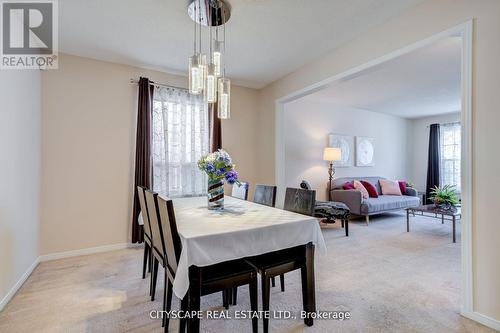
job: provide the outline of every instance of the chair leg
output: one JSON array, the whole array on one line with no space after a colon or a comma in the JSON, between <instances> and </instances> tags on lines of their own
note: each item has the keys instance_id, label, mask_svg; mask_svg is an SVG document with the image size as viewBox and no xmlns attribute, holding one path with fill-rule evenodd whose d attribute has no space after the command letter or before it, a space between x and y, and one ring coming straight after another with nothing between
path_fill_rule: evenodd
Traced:
<instances>
[{"instance_id":1,"label":"chair leg","mask_svg":"<svg viewBox=\"0 0 500 333\"><path fill-rule=\"evenodd\" d=\"M275 277L272 277L271 279L272 285L271 283L272 287L275 287Z\"/></svg>"},{"instance_id":2,"label":"chair leg","mask_svg":"<svg viewBox=\"0 0 500 333\"><path fill-rule=\"evenodd\" d=\"M257 281L257 277L255 276L251 283L249 285L250 300L251 306L251 310L253 313L257 313L258 309L258 292ZM252 316L252 331L253 333L257 333L258 331L258 320L257 316Z\"/></svg>"},{"instance_id":3,"label":"chair leg","mask_svg":"<svg viewBox=\"0 0 500 333\"><path fill-rule=\"evenodd\" d=\"M188 312L188 294L186 294L184 298L181 300L181 304L180 309L185 313L187 310ZM182 319L180 319L179 328L179 333L185 333L186 329L186 319L184 318Z\"/></svg>"},{"instance_id":4,"label":"chair leg","mask_svg":"<svg viewBox=\"0 0 500 333\"><path fill-rule=\"evenodd\" d=\"M264 273L266 272L262 272L261 276L262 288L262 310L264 311L263 322L263 329L264 333L268 333L269 322L269 318L265 315L266 311L269 311L270 293L270 281L271 279Z\"/></svg>"},{"instance_id":5,"label":"chair leg","mask_svg":"<svg viewBox=\"0 0 500 333\"><path fill-rule=\"evenodd\" d=\"M148 263L149 251L149 247L147 243L145 243L144 248L143 265L142 275L142 279L145 279L146 275L146 268Z\"/></svg>"},{"instance_id":6,"label":"chair leg","mask_svg":"<svg viewBox=\"0 0 500 333\"><path fill-rule=\"evenodd\" d=\"M223 302L223 306L226 310L229 309L229 293L227 289L226 289L222 291Z\"/></svg>"},{"instance_id":7,"label":"chair leg","mask_svg":"<svg viewBox=\"0 0 500 333\"><path fill-rule=\"evenodd\" d=\"M237 303L237 295L238 287L234 287L232 291L232 305L236 305Z\"/></svg>"},{"instance_id":8,"label":"chair leg","mask_svg":"<svg viewBox=\"0 0 500 333\"><path fill-rule=\"evenodd\" d=\"M167 297L167 288L168 290L167 284L168 280L166 272L166 268L165 271L164 287L163 296L163 305L162 309L164 312L163 311L162 322L162 327L165 327L166 319L167 316L165 315L166 307L167 301L166 303Z\"/></svg>"},{"instance_id":9,"label":"chair leg","mask_svg":"<svg viewBox=\"0 0 500 333\"><path fill-rule=\"evenodd\" d=\"M341 223L341 227L344 228L344 221L342 218Z\"/></svg>"},{"instance_id":10,"label":"chair leg","mask_svg":"<svg viewBox=\"0 0 500 333\"><path fill-rule=\"evenodd\" d=\"M280 279L281 291L284 292L285 290L285 283L284 274L282 274L280 275Z\"/></svg>"},{"instance_id":11,"label":"chair leg","mask_svg":"<svg viewBox=\"0 0 500 333\"><path fill-rule=\"evenodd\" d=\"M165 280L169 282L166 283L167 294L166 295L166 299L164 299L164 311L165 311L163 319L164 319L164 329L165 333L168 332L169 322L169 317L166 313L169 313L171 309L172 298L173 292L173 285L171 281L168 278L167 274L165 272Z\"/></svg>"},{"instance_id":12,"label":"chair leg","mask_svg":"<svg viewBox=\"0 0 500 333\"><path fill-rule=\"evenodd\" d=\"M148 244L149 252L149 257L148 268L148 272L151 273L153 264L153 253L152 249Z\"/></svg>"},{"instance_id":13,"label":"chair leg","mask_svg":"<svg viewBox=\"0 0 500 333\"><path fill-rule=\"evenodd\" d=\"M154 261L152 277L152 288L151 301L154 301L155 297L156 285L157 280L158 270L159 261L155 258Z\"/></svg>"},{"instance_id":14,"label":"chair leg","mask_svg":"<svg viewBox=\"0 0 500 333\"><path fill-rule=\"evenodd\" d=\"M345 219L345 233L347 238L349 235L349 231L348 227L349 221L348 219Z\"/></svg>"},{"instance_id":15,"label":"chair leg","mask_svg":"<svg viewBox=\"0 0 500 333\"><path fill-rule=\"evenodd\" d=\"M365 219L366 225L369 225L369 221L370 223L369 219L369 215L366 215Z\"/></svg>"}]
</instances>

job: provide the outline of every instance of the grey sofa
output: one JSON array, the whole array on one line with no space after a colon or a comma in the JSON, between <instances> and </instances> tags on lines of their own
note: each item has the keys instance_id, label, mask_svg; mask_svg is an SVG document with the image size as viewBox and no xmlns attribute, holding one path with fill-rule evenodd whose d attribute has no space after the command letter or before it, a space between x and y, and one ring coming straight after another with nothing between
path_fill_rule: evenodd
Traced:
<instances>
[{"instance_id":1,"label":"grey sofa","mask_svg":"<svg viewBox=\"0 0 500 333\"><path fill-rule=\"evenodd\" d=\"M365 216L367 225L369 222L369 216L412 207L418 207L420 204L420 198L419 198L416 190L412 188L407 188L407 192L401 196L387 195L382 195L379 179L386 179L382 177L345 177L343 178L338 178L333 180L331 189L330 190L330 200L344 203L349 207L351 214L362 216ZM360 191L354 190L343 190L342 186L347 182L351 182L354 180L364 180L374 185L378 193L378 198L371 198L363 199Z\"/></svg>"}]
</instances>

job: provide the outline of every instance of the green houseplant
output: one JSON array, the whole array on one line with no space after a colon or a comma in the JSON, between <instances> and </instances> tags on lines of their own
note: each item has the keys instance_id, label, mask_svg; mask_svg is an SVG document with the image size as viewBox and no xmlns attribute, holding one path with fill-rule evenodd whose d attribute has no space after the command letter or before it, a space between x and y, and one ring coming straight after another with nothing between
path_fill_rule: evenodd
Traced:
<instances>
[{"instance_id":1,"label":"green houseplant","mask_svg":"<svg viewBox=\"0 0 500 333\"><path fill-rule=\"evenodd\" d=\"M459 197L454 185L445 185L441 187L435 186L430 193L431 194L430 198L434 201L435 205L440 208L449 209L452 207L454 207L460 203Z\"/></svg>"}]
</instances>

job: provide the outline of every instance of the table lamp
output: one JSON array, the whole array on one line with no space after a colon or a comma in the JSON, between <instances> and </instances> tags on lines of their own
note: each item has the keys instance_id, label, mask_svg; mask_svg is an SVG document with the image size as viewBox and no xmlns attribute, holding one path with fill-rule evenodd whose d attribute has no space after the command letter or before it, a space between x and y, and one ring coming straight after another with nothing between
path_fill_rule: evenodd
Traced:
<instances>
[{"instance_id":1,"label":"table lamp","mask_svg":"<svg viewBox=\"0 0 500 333\"><path fill-rule=\"evenodd\" d=\"M330 162L328 171L329 177L329 185L328 196L330 199L330 193L332 184L333 176L335 173L335 169L333 163L335 161L340 161L342 156L340 148L329 147L325 147L327 148L324 148L323 156L323 160L328 161Z\"/></svg>"}]
</instances>

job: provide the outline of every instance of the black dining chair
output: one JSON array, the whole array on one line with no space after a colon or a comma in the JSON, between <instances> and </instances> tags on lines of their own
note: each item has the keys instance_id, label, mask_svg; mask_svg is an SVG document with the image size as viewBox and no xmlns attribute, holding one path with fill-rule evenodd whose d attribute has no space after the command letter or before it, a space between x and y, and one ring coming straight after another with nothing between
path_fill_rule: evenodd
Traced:
<instances>
[{"instance_id":1,"label":"black dining chair","mask_svg":"<svg viewBox=\"0 0 500 333\"><path fill-rule=\"evenodd\" d=\"M236 184L235 183L232 187L232 191L231 196L239 199L246 200L248 199L249 182L240 182L240 185Z\"/></svg>"},{"instance_id":2,"label":"black dining chair","mask_svg":"<svg viewBox=\"0 0 500 333\"><path fill-rule=\"evenodd\" d=\"M152 236L149 215L145 201L145 192L146 188L141 186L137 186L137 192L139 200L142 218L143 222L144 238L144 252L143 263L142 278L145 279L146 275L146 267L148 267L148 272L151 272L152 264ZM152 289L152 275L150 278L150 296Z\"/></svg>"},{"instance_id":3,"label":"black dining chair","mask_svg":"<svg viewBox=\"0 0 500 333\"><path fill-rule=\"evenodd\" d=\"M295 247L297 248L286 249L270 255L266 254L247 259L249 263L257 268L261 276L262 294L262 311L269 311L270 294L271 279L279 275L282 281L282 288L284 288L284 274L301 268L303 298L307 291L306 279L307 269L302 247ZM314 211L315 197L316 194L314 190L308 190L291 188L287 188L285 196L284 209L290 211L301 214L312 216ZM263 321L264 333L268 332L269 319L264 316Z\"/></svg>"},{"instance_id":4,"label":"black dining chair","mask_svg":"<svg viewBox=\"0 0 500 333\"><path fill-rule=\"evenodd\" d=\"M262 185L258 184L255 189L254 196L254 202L260 204L272 207L275 207L276 200L277 186L267 185ZM285 292L284 279L284 275L280 275L281 292ZM275 277L273 277L271 281L272 281L272 287L275 287ZM234 299L232 304L236 304L236 297L237 296L233 296ZM236 295L236 291L235 294Z\"/></svg>"},{"instance_id":5,"label":"black dining chair","mask_svg":"<svg viewBox=\"0 0 500 333\"><path fill-rule=\"evenodd\" d=\"M158 273L158 264L161 263L165 270L165 280L163 310L170 311L173 291L173 284L176 274L182 247L180 238L177 228L172 200L161 198L155 193L146 190L146 199L150 212L155 212L150 214L152 224L156 223L160 232L161 249L154 247L153 286L155 286ZM202 296L249 284L251 311L258 311L257 273L254 267L249 264L244 260L234 260L227 262L216 264L199 268L201 281L191 281L189 285L198 282L200 289L200 295ZM200 298L195 298L189 290L181 303L181 310L187 311L191 308L200 308ZM258 329L258 319L255 315L252 319L252 331L256 333ZM165 316L163 320L164 331L168 332L169 319ZM184 332L186 321L182 319L181 323L180 332ZM200 324L198 319L192 319L195 326ZM192 327L196 331L198 327Z\"/></svg>"},{"instance_id":6,"label":"black dining chair","mask_svg":"<svg viewBox=\"0 0 500 333\"><path fill-rule=\"evenodd\" d=\"M277 186L265 185L257 184L259 185L256 185L254 194L254 198L253 202L264 205L272 207L275 207L276 200Z\"/></svg>"}]
</instances>

